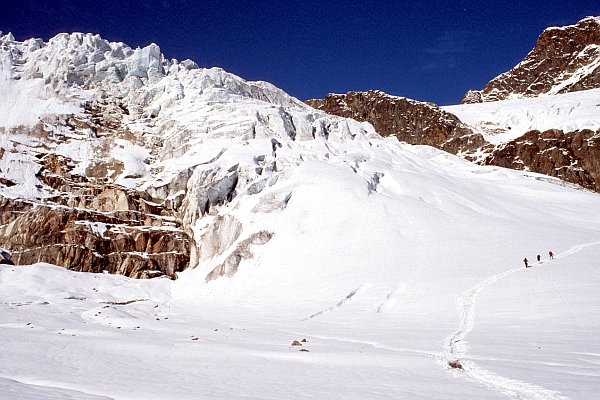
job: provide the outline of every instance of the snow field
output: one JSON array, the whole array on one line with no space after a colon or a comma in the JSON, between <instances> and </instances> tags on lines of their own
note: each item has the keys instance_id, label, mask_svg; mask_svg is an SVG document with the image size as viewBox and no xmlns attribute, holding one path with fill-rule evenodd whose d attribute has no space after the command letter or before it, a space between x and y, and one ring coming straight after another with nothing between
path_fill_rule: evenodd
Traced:
<instances>
[{"instance_id":1,"label":"snow field","mask_svg":"<svg viewBox=\"0 0 600 400\"><path fill-rule=\"evenodd\" d=\"M17 392L29 399L44 391L79 398L102 396L115 399L156 398L391 398L535 398L584 398L595 389L598 352L591 338L597 333L598 297L593 289L597 278L594 267L600 246L591 245L576 252L568 249L599 238L598 195L535 179L535 175L476 166L431 149L391 143L382 151L365 152L356 174L347 162L308 161L282 175L277 184L254 196L242 197L229 211L251 229L268 228L276 233L271 241L254 249L255 258L243 261L235 276L206 283L204 266L184 272L178 280L136 281L117 276L81 274L45 265L0 268L2 324L0 341L7 344L0 370L5 394ZM447 366L448 339L461 327L461 296L490 277L521 267L521 260L552 248L558 259L527 270L522 268L483 287L474 300L471 326L460 360L482 376L490 374L493 385ZM287 207L266 213L249 212L267 196L292 191ZM290 342L306 338L302 353ZM384 173L376 185L369 180L375 171Z\"/></svg>"},{"instance_id":2,"label":"snow field","mask_svg":"<svg viewBox=\"0 0 600 400\"><path fill-rule=\"evenodd\" d=\"M600 88L562 94L544 95L534 98L526 98L483 103L454 105L441 107L446 111L451 113L483 135L486 140L493 144L504 143L516 138L531 130L539 130L558 129L567 132L584 129L596 130L600 128Z\"/></svg>"},{"instance_id":3,"label":"snow field","mask_svg":"<svg viewBox=\"0 0 600 400\"><path fill-rule=\"evenodd\" d=\"M241 225L241 234L220 253L205 257L197 267L181 273L178 280L157 279L138 281L118 276L78 273L45 264L15 267L0 265L0 398L147 399L331 399L466 399L589 399L598 391L600 298L597 293L600 223L598 195L541 175L479 166L429 147L411 146L377 136L370 125L328 116L311 109L266 82L248 82L218 69L188 69L164 61L156 45L136 50L89 35L58 35L47 48L51 61L43 73L75 61L61 59L64 48L75 58L94 50L93 57L74 60L94 67L100 87L132 107L131 118L123 121L134 133L163 141L152 161L148 148L118 140L110 155L124 164L118 183L147 190L177 183L180 172L196 167L182 190L192 194L204 187L203 172L224 174L233 166L243 184L231 202L216 209L219 216ZM556 128L597 127L598 90L568 95L446 108L468 123L500 129L490 140L504 141L549 122ZM0 135L0 145L22 149L3 158L2 171L20 184L2 191L4 196L37 199L45 195L36 189L35 164L27 148L39 145L27 135L13 135L10 140ZM250 246L251 257L242 260L235 275L206 282L206 276L246 238L264 229L274 235L266 244ZM89 138L70 137L55 150L76 160L76 171L84 171L94 150ZM37 123L26 118L24 97L0 97L0 111L7 111L9 125ZM557 259L526 270L520 261L552 249ZM191 222L197 241L208 230L218 215L209 215ZM0 84L10 94L26 81L12 81L3 63ZM46 107L41 87L29 93L33 111ZM85 98L83 89L68 88L76 98ZM248 191L249 185L264 181L263 190ZM66 112L63 108L46 108L48 114ZM458 360L464 368L450 368L448 362ZM32 52L32 66L44 52ZM304 339L302 346L291 346L292 341ZM161 65L173 73L160 75ZM272 139L281 144L273 153Z\"/></svg>"}]
</instances>

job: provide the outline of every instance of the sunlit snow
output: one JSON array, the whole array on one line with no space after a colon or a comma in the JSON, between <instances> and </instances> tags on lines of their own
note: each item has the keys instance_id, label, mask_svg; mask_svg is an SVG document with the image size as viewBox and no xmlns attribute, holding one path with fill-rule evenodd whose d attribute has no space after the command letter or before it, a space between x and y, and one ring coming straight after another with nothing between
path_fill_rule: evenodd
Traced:
<instances>
[{"instance_id":1,"label":"sunlit snow","mask_svg":"<svg viewBox=\"0 0 600 400\"><path fill-rule=\"evenodd\" d=\"M13 399L534 399L592 399L600 392L600 270L600 197L594 193L543 175L476 165L431 147L411 145L379 137L369 124L333 117L309 108L268 83L247 81L218 69L186 69L187 62L168 64L154 45L135 50L88 35L74 34L51 39L52 60L68 47L84 72L93 57L105 57L93 64L103 90L117 93L134 111L124 123L131 132L162 141L153 154L140 144L117 140L108 153L124 166L115 181L171 199L188 192L185 212L197 242L220 216L223 243L200 243L197 264L176 279L134 280L120 276L81 273L46 264L26 266L0 265L0 398ZM577 104L554 109L552 97L542 97L537 107L530 101L447 107L473 126L484 118L499 126L511 124L511 134L557 114L556 121L589 127L597 122L593 101L564 95L562 104ZM26 133L0 136L0 145L16 149L1 160L0 169L18 184L1 192L6 197L43 198L30 148L39 144ZM238 169L241 190L213 214L199 217L193 194L202 195L201 174L225 174L233 165ZM251 246L235 274L207 281L207 276L245 238L259 230L273 233L268 243ZM86 171L97 139L80 133L65 138L52 150L73 159L75 171ZM14 119L0 120L10 126L27 122L22 101ZM171 193L164 188L188 168L192 173ZM106 233L106 225L81 220L98 236ZM241 227L239 237L227 236L234 220ZM82 89L69 86L65 93L85 97ZM130 74L121 81L118 66ZM523 257L530 259L533 268L524 268ZM0 91L0 107L9 102ZM169 70L164 77L156 68Z\"/></svg>"}]
</instances>

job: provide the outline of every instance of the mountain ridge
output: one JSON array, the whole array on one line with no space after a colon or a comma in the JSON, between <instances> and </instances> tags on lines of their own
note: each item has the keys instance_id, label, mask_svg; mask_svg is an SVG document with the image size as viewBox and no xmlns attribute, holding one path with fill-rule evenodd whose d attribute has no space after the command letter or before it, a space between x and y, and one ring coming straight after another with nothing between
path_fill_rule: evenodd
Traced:
<instances>
[{"instance_id":1,"label":"mountain ridge","mask_svg":"<svg viewBox=\"0 0 600 400\"><path fill-rule=\"evenodd\" d=\"M600 170L596 162L598 142L600 135L600 121L597 117L598 91L600 84L600 17L586 17L574 25L548 28L540 36L533 50L515 68L491 80L482 91L469 91L461 105L438 107L434 104L405 99L379 91L351 92L344 94L329 94L323 100L313 99L305 103L332 114L370 122L382 136L393 136L412 144L433 146L478 163L532 171L559 178L595 191L600 192ZM551 151L543 142L556 144L558 148ZM530 140L535 136L537 145L531 146Z\"/></svg>"},{"instance_id":2,"label":"mountain ridge","mask_svg":"<svg viewBox=\"0 0 600 400\"><path fill-rule=\"evenodd\" d=\"M557 94L600 87L600 17L589 16L572 25L561 27L549 27L542 32L533 48L522 61L510 70L494 78L481 90L470 90L464 96L460 103L475 103L538 96L542 94Z\"/></svg>"}]
</instances>

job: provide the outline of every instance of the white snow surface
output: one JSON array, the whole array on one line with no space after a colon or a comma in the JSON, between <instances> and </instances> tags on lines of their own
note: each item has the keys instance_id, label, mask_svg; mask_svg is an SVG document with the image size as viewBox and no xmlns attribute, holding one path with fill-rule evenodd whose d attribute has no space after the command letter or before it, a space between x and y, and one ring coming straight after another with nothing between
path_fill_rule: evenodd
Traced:
<instances>
[{"instance_id":1,"label":"white snow surface","mask_svg":"<svg viewBox=\"0 0 600 400\"><path fill-rule=\"evenodd\" d=\"M117 276L77 273L44 264L21 267L0 267L0 339L4 345L0 370L0 397L24 399L53 398L172 399L221 398L366 398L591 399L600 389L600 302L597 260L600 255L600 200L596 194L561 185L558 181L501 169L479 167L435 150L384 142L377 148L364 147L360 170L384 172L376 189L370 192L364 175L355 173L345 162L308 161L281 178L283 185L270 188L258 199L242 199L232 213L246 224L271 228L276 234L270 242L254 250L256 257L242 263L236 275L206 283L204 266L182 273L179 280L134 280ZM268 213L252 212L253 207L292 191L287 207ZM464 370L449 369L447 362L459 358ZM521 259L527 255L534 268L523 269ZM553 249L557 258L549 262L545 251ZM290 343L306 338L301 351ZM534 263L536 253L543 255L543 264Z\"/></svg>"},{"instance_id":2,"label":"white snow surface","mask_svg":"<svg viewBox=\"0 0 600 400\"><path fill-rule=\"evenodd\" d=\"M494 144L504 143L514 139L531 130L539 130L558 129L566 132L584 129L596 130L600 128L600 88L561 94L545 94L535 98L527 98L480 103L455 105L441 107L442 109L455 115L463 122L482 134L486 140Z\"/></svg>"},{"instance_id":3,"label":"white snow surface","mask_svg":"<svg viewBox=\"0 0 600 400\"><path fill-rule=\"evenodd\" d=\"M57 47L68 60L58 60L46 77L53 89L71 103L95 96L92 87L123 100L131 112L124 124L138 136L135 142L118 138L109 154L124 165L116 182L152 192L156 197L171 200L183 195L181 214L199 247L195 267L180 274L178 279L133 280L120 276L80 273L45 264L22 266L0 265L0 398L21 399L390 399L592 399L600 390L600 273L596 265L600 252L600 196L543 175L476 165L427 146L412 146L378 136L370 125L322 114L265 82L248 82L218 69L198 69L190 62L165 61L155 45L136 50L88 34L60 35L27 55L32 61L45 48L52 61ZM4 196L40 199L46 189L36 189L34 149L40 140L23 132L0 136L3 147L13 149L0 166L18 185L1 190ZM262 230L274 234L268 243L251 245L236 274L207 282L205 277L251 235ZM86 170L98 139L75 131L50 148L73 159L80 171ZM225 181L237 172L236 195L204 216L201 212L206 184ZM58 80L54 72L75 64L88 74ZM97 223L91 228L101 236L107 227ZM210 232L222 241L209 247ZM458 360L463 369L449 368L449 362ZM522 260L526 255L533 267L525 270ZM555 260L548 260L547 250L554 250ZM534 262L539 253L544 263ZM301 347L291 342L304 339Z\"/></svg>"}]
</instances>

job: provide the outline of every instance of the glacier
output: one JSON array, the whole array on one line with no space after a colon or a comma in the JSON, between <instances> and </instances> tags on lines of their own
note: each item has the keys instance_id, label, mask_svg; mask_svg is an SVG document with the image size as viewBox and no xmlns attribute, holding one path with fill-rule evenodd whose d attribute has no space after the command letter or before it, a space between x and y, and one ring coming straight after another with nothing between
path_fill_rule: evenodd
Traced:
<instances>
[{"instance_id":1,"label":"glacier","mask_svg":"<svg viewBox=\"0 0 600 400\"><path fill-rule=\"evenodd\" d=\"M26 266L0 265L0 340L4 343L0 367L0 397L23 399L56 398L95 399L370 398L587 399L600 390L600 346L595 338L600 331L597 259L600 252L599 195L542 175L473 164L432 147L407 145L392 138L381 138L371 125L328 115L313 109L266 82L250 82L217 68L200 68L192 61L165 60L156 44L137 50L87 34L60 34L46 43L35 39L17 43L10 34L0 37L2 67L0 101L0 143L10 156L1 157L0 170L14 185L0 187L1 196L42 204L60 193L37 180L39 148L71 159L76 174L98 173L99 164L110 166L97 179L149 194L153 200L169 206L194 242L190 267L172 279L137 280L118 275L82 273L43 263ZM526 270L520 260L542 254L543 261ZM106 227L92 226L102 236ZM549 249L557 259L547 260ZM29 103L34 117L26 116Z\"/></svg>"}]
</instances>

